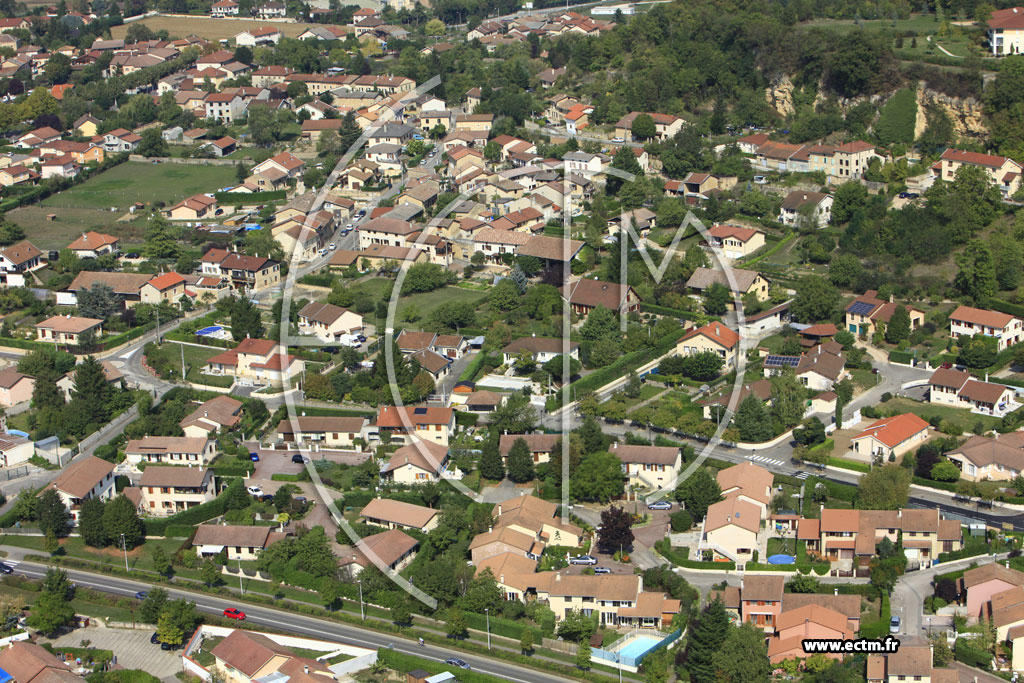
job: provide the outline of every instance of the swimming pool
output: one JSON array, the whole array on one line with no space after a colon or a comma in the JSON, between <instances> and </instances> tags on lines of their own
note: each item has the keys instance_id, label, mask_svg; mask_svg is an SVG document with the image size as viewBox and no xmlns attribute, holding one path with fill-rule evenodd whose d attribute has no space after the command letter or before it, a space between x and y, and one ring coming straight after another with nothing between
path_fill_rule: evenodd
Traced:
<instances>
[{"instance_id":1,"label":"swimming pool","mask_svg":"<svg viewBox=\"0 0 1024 683\"><path fill-rule=\"evenodd\" d=\"M215 334L219 332L223 329L221 326L210 326L203 328L196 331L196 335L202 336L211 335Z\"/></svg>"},{"instance_id":2,"label":"swimming pool","mask_svg":"<svg viewBox=\"0 0 1024 683\"><path fill-rule=\"evenodd\" d=\"M647 652L660 643L661 639L648 636L637 636L619 648L618 651L623 659L629 658L634 660L642 656Z\"/></svg>"}]
</instances>

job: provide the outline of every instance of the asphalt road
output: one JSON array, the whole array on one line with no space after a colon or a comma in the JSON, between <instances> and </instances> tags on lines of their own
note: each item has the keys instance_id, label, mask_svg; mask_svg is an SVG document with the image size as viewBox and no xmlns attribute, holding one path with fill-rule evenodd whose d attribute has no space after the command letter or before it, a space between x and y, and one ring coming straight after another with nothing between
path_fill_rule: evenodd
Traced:
<instances>
[{"instance_id":1,"label":"asphalt road","mask_svg":"<svg viewBox=\"0 0 1024 683\"><path fill-rule=\"evenodd\" d=\"M247 621L285 631L318 638L324 638L373 649L392 646L395 651L443 663L448 657L457 656L471 665L473 671L520 683L556 683L566 679L540 671L473 654L459 652L428 644L421 647L416 642L397 635L380 633L361 627L310 617L268 607L238 603L234 601L172 588L167 590L172 598L184 598L194 602L198 610L204 613L220 615L226 607L239 607L247 614ZM131 597L137 592L153 587L147 583L68 569L67 574L75 584L120 596ZM32 578L41 578L46 572L46 565L29 562L19 562L15 567L15 573Z\"/></svg>"}]
</instances>

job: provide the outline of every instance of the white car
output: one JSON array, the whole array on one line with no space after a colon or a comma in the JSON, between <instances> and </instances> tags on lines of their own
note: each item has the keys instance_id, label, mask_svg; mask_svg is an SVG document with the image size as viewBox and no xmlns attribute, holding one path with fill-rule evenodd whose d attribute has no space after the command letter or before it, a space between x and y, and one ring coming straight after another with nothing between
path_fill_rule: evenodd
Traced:
<instances>
[{"instance_id":1,"label":"white car","mask_svg":"<svg viewBox=\"0 0 1024 683\"><path fill-rule=\"evenodd\" d=\"M624 142L624 138L620 137L616 137L612 138L612 143L622 143Z\"/></svg>"},{"instance_id":2,"label":"white car","mask_svg":"<svg viewBox=\"0 0 1024 683\"><path fill-rule=\"evenodd\" d=\"M263 492L261 486L257 485L253 486L247 486L246 490L250 495L257 496L262 496Z\"/></svg>"},{"instance_id":3,"label":"white car","mask_svg":"<svg viewBox=\"0 0 1024 683\"><path fill-rule=\"evenodd\" d=\"M337 247L335 243L330 243L329 245L329 249L332 250L336 250Z\"/></svg>"}]
</instances>

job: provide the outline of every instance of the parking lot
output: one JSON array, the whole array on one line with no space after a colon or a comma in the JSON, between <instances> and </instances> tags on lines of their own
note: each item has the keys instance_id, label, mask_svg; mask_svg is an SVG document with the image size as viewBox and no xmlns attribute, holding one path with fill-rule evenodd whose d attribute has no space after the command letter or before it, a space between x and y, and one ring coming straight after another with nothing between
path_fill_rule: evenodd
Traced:
<instances>
[{"instance_id":1,"label":"parking lot","mask_svg":"<svg viewBox=\"0 0 1024 683\"><path fill-rule=\"evenodd\" d=\"M113 651L117 658L117 664L126 669L141 669L161 679L173 679L175 675L182 670L181 650L167 651L149 642L154 629L120 629L95 626L80 628L51 641L55 646L80 647L84 641L89 641L89 647Z\"/></svg>"}]
</instances>

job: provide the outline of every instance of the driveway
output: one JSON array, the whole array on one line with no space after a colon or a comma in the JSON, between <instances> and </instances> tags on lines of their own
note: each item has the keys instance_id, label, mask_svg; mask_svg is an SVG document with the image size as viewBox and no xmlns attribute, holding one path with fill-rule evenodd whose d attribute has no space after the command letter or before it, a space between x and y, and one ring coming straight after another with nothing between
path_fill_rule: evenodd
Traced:
<instances>
[{"instance_id":1,"label":"driveway","mask_svg":"<svg viewBox=\"0 0 1024 683\"><path fill-rule=\"evenodd\" d=\"M49 642L58 646L71 647L81 647L83 641L89 641L89 647L112 650L117 658L117 664L126 669L140 669L162 679L174 679L175 674L182 670L181 651L162 651L160 646L151 644L150 639L154 629L142 629L134 630L91 626L87 628L80 628Z\"/></svg>"}]
</instances>

